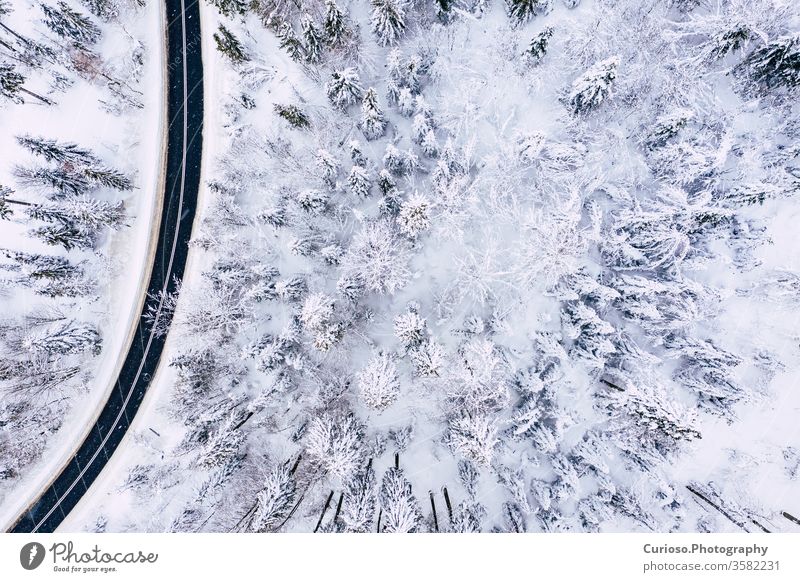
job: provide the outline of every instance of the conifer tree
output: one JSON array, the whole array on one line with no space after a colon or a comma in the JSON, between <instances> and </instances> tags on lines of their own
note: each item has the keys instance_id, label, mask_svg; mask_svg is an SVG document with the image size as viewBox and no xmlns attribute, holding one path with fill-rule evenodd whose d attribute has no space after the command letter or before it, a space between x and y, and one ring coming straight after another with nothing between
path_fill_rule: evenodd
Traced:
<instances>
[{"instance_id":1,"label":"conifer tree","mask_svg":"<svg viewBox=\"0 0 800 582\"><path fill-rule=\"evenodd\" d=\"M369 88L365 94L362 103L362 107L361 128L367 140L374 140L383 136L386 128L386 120L377 100L377 93L374 88Z\"/></svg>"},{"instance_id":2,"label":"conifer tree","mask_svg":"<svg viewBox=\"0 0 800 582\"><path fill-rule=\"evenodd\" d=\"M41 8L45 15L44 20L45 25L56 34L63 38L72 40L75 45L81 47L95 44L101 38L101 32L98 26L93 23L91 19L76 11L72 10L70 6L63 1L59 1L56 8L40 3Z\"/></svg>"},{"instance_id":3,"label":"conifer tree","mask_svg":"<svg viewBox=\"0 0 800 582\"><path fill-rule=\"evenodd\" d=\"M356 102L362 96L363 90L360 84L360 79L355 69L351 68L344 68L346 69L333 71L331 78L326 85L326 93L331 103L340 108L345 109L350 105Z\"/></svg>"},{"instance_id":4,"label":"conifer tree","mask_svg":"<svg viewBox=\"0 0 800 582\"><path fill-rule=\"evenodd\" d=\"M616 78L619 61L618 57L612 57L597 63L591 67L582 75L574 81L568 99L568 106L574 114L584 114L596 109L604 101L610 96L611 86Z\"/></svg>"},{"instance_id":5,"label":"conifer tree","mask_svg":"<svg viewBox=\"0 0 800 582\"><path fill-rule=\"evenodd\" d=\"M307 62L312 63L316 63L320 61L322 46L322 38L313 21L310 15L306 13L302 16L301 27L304 43L305 53Z\"/></svg>"},{"instance_id":6,"label":"conifer tree","mask_svg":"<svg viewBox=\"0 0 800 582\"><path fill-rule=\"evenodd\" d=\"M293 28L288 22L284 22L277 32L277 36L280 42L279 47L287 51L288 55L294 60L299 62L304 58L305 54L304 48L301 42L295 33Z\"/></svg>"},{"instance_id":7,"label":"conifer tree","mask_svg":"<svg viewBox=\"0 0 800 582\"><path fill-rule=\"evenodd\" d=\"M363 167L355 165L352 168L347 181L349 187L352 193L359 197L364 198L368 197L371 185L368 171Z\"/></svg>"},{"instance_id":8,"label":"conifer tree","mask_svg":"<svg viewBox=\"0 0 800 582\"><path fill-rule=\"evenodd\" d=\"M380 507L382 511L381 526L381 531L395 533L412 533L420 531L422 526L422 515L417 501L412 492L412 485L406 478L402 469L392 467L386 471L382 480L379 496Z\"/></svg>"},{"instance_id":9,"label":"conifer tree","mask_svg":"<svg viewBox=\"0 0 800 582\"><path fill-rule=\"evenodd\" d=\"M532 39L526 54L529 61L533 64L538 64L546 54L550 39L553 35L554 29L548 26L544 28L541 32Z\"/></svg>"},{"instance_id":10,"label":"conifer tree","mask_svg":"<svg viewBox=\"0 0 800 582\"><path fill-rule=\"evenodd\" d=\"M404 0L372 0L372 10L371 19L372 29L379 44L383 46L392 45L396 44L400 37L405 34L406 27L405 16L406 4Z\"/></svg>"},{"instance_id":11,"label":"conifer tree","mask_svg":"<svg viewBox=\"0 0 800 582\"><path fill-rule=\"evenodd\" d=\"M752 82L767 89L785 88L791 89L800 85L800 33L795 35L781 37L755 50L741 63L740 67L745 68L748 72Z\"/></svg>"},{"instance_id":12,"label":"conifer tree","mask_svg":"<svg viewBox=\"0 0 800 582\"><path fill-rule=\"evenodd\" d=\"M325 0L326 9L324 27L325 38L329 45L336 45L340 43L347 31L343 14L335 0Z\"/></svg>"},{"instance_id":13,"label":"conifer tree","mask_svg":"<svg viewBox=\"0 0 800 582\"><path fill-rule=\"evenodd\" d=\"M298 129L307 129L310 125L310 121L307 115L298 107L294 105L284 105L275 103L274 108L277 115L288 122L292 126Z\"/></svg>"},{"instance_id":14,"label":"conifer tree","mask_svg":"<svg viewBox=\"0 0 800 582\"><path fill-rule=\"evenodd\" d=\"M218 50L223 54L234 64L239 64L248 61L249 57L245 54L241 44L234 34L227 29L224 25L220 24L218 30L213 35Z\"/></svg>"},{"instance_id":15,"label":"conifer tree","mask_svg":"<svg viewBox=\"0 0 800 582\"><path fill-rule=\"evenodd\" d=\"M552 8L552 0L506 0L507 10L509 16L518 24L523 24L531 19L534 15L543 15L549 13Z\"/></svg>"}]
</instances>

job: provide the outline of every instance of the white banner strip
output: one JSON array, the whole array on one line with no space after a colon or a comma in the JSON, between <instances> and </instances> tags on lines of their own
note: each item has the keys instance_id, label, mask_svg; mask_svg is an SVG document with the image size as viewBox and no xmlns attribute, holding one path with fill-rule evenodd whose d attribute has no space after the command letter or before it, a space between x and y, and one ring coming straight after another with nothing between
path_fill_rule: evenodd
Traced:
<instances>
[{"instance_id":1,"label":"white banner strip","mask_svg":"<svg viewBox=\"0 0 800 582\"><path fill-rule=\"evenodd\" d=\"M800 580L800 534L475 534L427 534L405 535L377 534L63 534L41 535L0 534L0 581L74 580L145 581L177 580L218 581L318 580L323 581L386 580L495 580L512 576L520 580L717 580L740 579L763 581Z\"/></svg>"}]
</instances>

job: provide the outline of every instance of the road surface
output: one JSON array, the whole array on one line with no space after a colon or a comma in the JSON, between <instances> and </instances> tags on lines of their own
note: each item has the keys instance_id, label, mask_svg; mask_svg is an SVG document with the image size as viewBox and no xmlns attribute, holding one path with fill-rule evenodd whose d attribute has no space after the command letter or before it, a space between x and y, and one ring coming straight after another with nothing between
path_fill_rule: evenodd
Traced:
<instances>
[{"instance_id":1,"label":"road surface","mask_svg":"<svg viewBox=\"0 0 800 582\"><path fill-rule=\"evenodd\" d=\"M170 293L183 276L197 202L202 148L203 100L203 79L199 9L198 0L165 0L167 29L167 148L164 202L148 289L148 294L155 297L162 289ZM75 454L46 490L13 525L11 532L53 532L86 492L117 448L139 407L158 366L166 338L157 336L140 317L137 328L113 390L89 433Z\"/></svg>"}]
</instances>

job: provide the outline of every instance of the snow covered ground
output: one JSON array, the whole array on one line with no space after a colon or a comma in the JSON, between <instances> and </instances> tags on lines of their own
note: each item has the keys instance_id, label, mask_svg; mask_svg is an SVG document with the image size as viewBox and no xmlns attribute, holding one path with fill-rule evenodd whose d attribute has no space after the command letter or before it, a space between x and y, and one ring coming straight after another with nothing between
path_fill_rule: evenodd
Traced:
<instances>
[{"instance_id":1,"label":"snow covered ground","mask_svg":"<svg viewBox=\"0 0 800 582\"><path fill-rule=\"evenodd\" d=\"M796 238L798 179L800 16L795 5L778 0L702 2L627 1L402 3L394 0L252 4L217 0L202 7L207 100L202 212L164 363L129 436L93 488L61 528L68 531L799 531L783 513L798 516L800 465L798 317L800 252Z\"/></svg>"},{"instance_id":2,"label":"snow covered ground","mask_svg":"<svg viewBox=\"0 0 800 582\"><path fill-rule=\"evenodd\" d=\"M99 24L104 34L96 49L106 60L106 66L128 67L132 49L141 50L141 71L129 81L140 92L141 108L128 108L121 113L103 108L101 102L109 99L108 89L96 78L77 78L77 82L62 93L53 94L54 105L4 104L0 112L0 123L4 129L0 151L4 152L0 183L11 187L18 181L13 174L14 165L30 161L15 141L16 136L31 134L88 147L105 162L133 178L134 188L118 196L105 191L97 194L125 202L125 227L105 232L93 250L57 252L67 257L82 257L99 283L92 298L69 299L58 303L20 292L2 297L4 314L25 315L36 309L58 308L79 315L80 319L96 325L103 342L100 353L81 362L80 382L64 382L56 393L67 400L57 421L58 430L43 441L44 449L37 452L35 461L24 467L19 477L0 481L0 524L7 525L42 491L74 451L93 422L113 385L141 309L152 250L153 226L158 224L163 148L162 124L163 50L161 5L155 1L143 7L124 5L118 21ZM54 249L26 235L27 224L17 215L0 223L0 248L50 254ZM38 3L14 3L14 11L1 21L33 39L45 30L40 20ZM38 202L36 194L21 191L12 197ZM43 75L30 78L42 85L35 90L46 92ZM21 441L28 437L18 433L8 436ZM13 450L3 449L3 455L13 455Z\"/></svg>"}]
</instances>

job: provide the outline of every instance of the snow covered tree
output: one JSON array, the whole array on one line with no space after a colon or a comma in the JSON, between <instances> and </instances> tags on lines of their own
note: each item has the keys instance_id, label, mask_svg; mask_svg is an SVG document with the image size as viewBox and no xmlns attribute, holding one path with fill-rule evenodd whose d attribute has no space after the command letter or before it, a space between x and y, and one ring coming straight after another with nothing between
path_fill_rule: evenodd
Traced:
<instances>
[{"instance_id":1,"label":"snow covered tree","mask_svg":"<svg viewBox=\"0 0 800 582\"><path fill-rule=\"evenodd\" d=\"M124 225L126 217L123 202L112 203L84 196L70 196L56 202L47 202L40 204L34 204L25 207L25 212L31 219L60 223L66 225L73 225L79 230L85 233L93 233L98 231L102 228L118 229Z\"/></svg>"},{"instance_id":2,"label":"snow covered tree","mask_svg":"<svg viewBox=\"0 0 800 582\"><path fill-rule=\"evenodd\" d=\"M769 90L785 87L791 89L800 85L800 33L779 38L755 50L746 57L738 67L747 71L752 82Z\"/></svg>"},{"instance_id":3,"label":"snow covered tree","mask_svg":"<svg viewBox=\"0 0 800 582\"><path fill-rule=\"evenodd\" d=\"M369 162L367 157L364 153L363 148L361 144L358 140L351 140L348 145L349 152L351 160L353 164L358 166L367 167Z\"/></svg>"},{"instance_id":4,"label":"snow covered tree","mask_svg":"<svg viewBox=\"0 0 800 582\"><path fill-rule=\"evenodd\" d=\"M409 257L406 244L396 235L394 230L387 221L380 220L367 223L355 236L350 246L340 262L344 276L357 276L361 278L367 291L385 294L392 294L406 284L410 275L408 268Z\"/></svg>"},{"instance_id":5,"label":"snow covered tree","mask_svg":"<svg viewBox=\"0 0 800 582\"><path fill-rule=\"evenodd\" d=\"M480 466L489 467L494 457L494 453L499 441L496 421L482 414L464 412L452 416L448 421L447 430L445 434L444 441L452 450L456 454L460 454L466 459Z\"/></svg>"},{"instance_id":6,"label":"snow covered tree","mask_svg":"<svg viewBox=\"0 0 800 582\"><path fill-rule=\"evenodd\" d=\"M418 503L412 492L412 485L406 478L402 469L392 467L383 475L379 496L380 507L382 511L381 524L381 531L391 533L414 533L422 530L422 514Z\"/></svg>"},{"instance_id":7,"label":"snow covered tree","mask_svg":"<svg viewBox=\"0 0 800 582\"><path fill-rule=\"evenodd\" d=\"M48 225L31 230L31 234L51 246L60 246L69 251L75 248L82 249L89 249L94 247L94 240L91 235L83 231L76 229L72 224L57 224L55 225Z\"/></svg>"},{"instance_id":8,"label":"snow covered tree","mask_svg":"<svg viewBox=\"0 0 800 582\"><path fill-rule=\"evenodd\" d=\"M109 22L115 19L119 16L119 6L115 0L80 0L92 14L104 22Z\"/></svg>"},{"instance_id":9,"label":"snow covered tree","mask_svg":"<svg viewBox=\"0 0 800 582\"><path fill-rule=\"evenodd\" d=\"M54 140L28 135L16 137L17 143L35 155L42 157L48 162L55 162L61 164L67 164L83 166L90 166L97 165L101 162L91 151L72 142L61 142Z\"/></svg>"},{"instance_id":10,"label":"snow covered tree","mask_svg":"<svg viewBox=\"0 0 800 582\"><path fill-rule=\"evenodd\" d=\"M397 220L401 232L413 239L417 237L423 232L430 228L430 203L426 197L415 192L409 199L402 203Z\"/></svg>"},{"instance_id":11,"label":"snow covered tree","mask_svg":"<svg viewBox=\"0 0 800 582\"><path fill-rule=\"evenodd\" d=\"M229 18L235 18L236 16L243 15L247 11L248 3L246 0L209 0L210 3L217 8L222 15Z\"/></svg>"},{"instance_id":12,"label":"snow covered tree","mask_svg":"<svg viewBox=\"0 0 800 582\"><path fill-rule=\"evenodd\" d=\"M71 40L77 47L83 47L95 44L101 38L101 30L90 18L74 10L63 1L59 1L56 7L40 4L41 9L44 13L44 22L47 27L60 37Z\"/></svg>"},{"instance_id":13,"label":"snow covered tree","mask_svg":"<svg viewBox=\"0 0 800 582\"><path fill-rule=\"evenodd\" d=\"M525 533L527 530L526 520L523 512L519 505L513 502L503 502L503 515L506 531L510 533Z\"/></svg>"},{"instance_id":14,"label":"snow covered tree","mask_svg":"<svg viewBox=\"0 0 800 582\"><path fill-rule=\"evenodd\" d=\"M362 107L361 128L367 140L376 140L384 135L387 123L384 114L377 101L377 93L374 88L370 87L363 96Z\"/></svg>"},{"instance_id":15,"label":"snow covered tree","mask_svg":"<svg viewBox=\"0 0 800 582\"><path fill-rule=\"evenodd\" d=\"M306 61L310 63L318 63L321 57L322 45L322 38L310 15L306 13L301 20L301 27L304 43Z\"/></svg>"},{"instance_id":16,"label":"snow covered tree","mask_svg":"<svg viewBox=\"0 0 800 582\"><path fill-rule=\"evenodd\" d=\"M358 74L354 68L346 68L342 70L334 70L329 81L325 87L328 98L332 104L342 109L346 109L350 105L354 103L361 98L363 92Z\"/></svg>"},{"instance_id":17,"label":"snow covered tree","mask_svg":"<svg viewBox=\"0 0 800 582\"><path fill-rule=\"evenodd\" d=\"M544 15L548 13L552 10L552 0L506 0L507 10L509 16L514 20L516 24L522 24L528 21L536 15Z\"/></svg>"},{"instance_id":18,"label":"snow covered tree","mask_svg":"<svg viewBox=\"0 0 800 582\"><path fill-rule=\"evenodd\" d=\"M291 26L288 22L284 22L281 26L276 34L280 42L280 48L286 50L291 59L298 62L305 58L305 50L302 43Z\"/></svg>"},{"instance_id":19,"label":"snow covered tree","mask_svg":"<svg viewBox=\"0 0 800 582\"><path fill-rule=\"evenodd\" d=\"M353 194L360 198L367 198L370 194L371 182L368 171L363 167L356 165L354 165L349 173L347 181L348 186Z\"/></svg>"},{"instance_id":20,"label":"snow covered tree","mask_svg":"<svg viewBox=\"0 0 800 582\"><path fill-rule=\"evenodd\" d=\"M487 513L485 506L475 501L462 501L453 513L453 520L451 525L453 533L480 533L482 530L482 522Z\"/></svg>"},{"instance_id":21,"label":"snow covered tree","mask_svg":"<svg viewBox=\"0 0 800 582\"><path fill-rule=\"evenodd\" d=\"M68 355L89 352L95 355L100 353L102 343L99 332L91 325L71 320L55 324L41 332L32 331L23 341L23 346L33 353L44 353L56 355Z\"/></svg>"},{"instance_id":22,"label":"snow covered tree","mask_svg":"<svg viewBox=\"0 0 800 582\"><path fill-rule=\"evenodd\" d=\"M266 532L279 525L288 514L293 506L296 492L296 482L291 470L291 462L287 461L276 466L267 474L262 489L258 492L256 511L250 526L251 530L255 532Z\"/></svg>"},{"instance_id":23,"label":"snow covered tree","mask_svg":"<svg viewBox=\"0 0 800 582\"><path fill-rule=\"evenodd\" d=\"M397 368L391 356L385 353L380 353L369 361L365 367L358 373L358 387L367 407L378 411L382 411L395 402L399 396L400 388L400 383Z\"/></svg>"},{"instance_id":24,"label":"snow covered tree","mask_svg":"<svg viewBox=\"0 0 800 582\"><path fill-rule=\"evenodd\" d=\"M404 0L371 0L372 6L371 23L373 32L379 44L383 46L392 45L396 44L400 37L404 35L406 30L406 4Z\"/></svg>"},{"instance_id":25,"label":"snow covered tree","mask_svg":"<svg viewBox=\"0 0 800 582\"><path fill-rule=\"evenodd\" d=\"M0 63L0 94L3 98L15 103L22 103L22 99L19 95L20 89L22 91L25 78L21 73L17 72L13 63Z\"/></svg>"},{"instance_id":26,"label":"snow covered tree","mask_svg":"<svg viewBox=\"0 0 800 582\"><path fill-rule=\"evenodd\" d=\"M224 25L220 24L217 31L213 35L218 50L223 54L234 64L239 64L248 61L249 57L245 53L243 48L240 42L232 32L227 29Z\"/></svg>"},{"instance_id":27,"label":"snow covered tree","mask_svg":"<svg viewBox=\"0 0 800 582\"><path fill-rule=\"evenodd\" d=\"M384 156L382 160L384 165L390 172L396 176L401 176L408 175L414 172L418 165L418 159L410 150L406 152L400 151L397 147L392 144L387 144Z\"/></svg>"},{"instance_id":28,"label":"snow covered tree","mask_svg":"<svg viewBox=\"0 0 800 582\"><path fill-rule=\"evenodd\" d=\"M615 56L596 63L573 82L568 98L568 106L575 115L588 113L598 108L600 104L608 99L611 93L611 87L616 77L619 64L619 58Z\"/></svg>"},{"instance_id":29,"label":"snow covered tree","mask_svg":"<svg viewBox=\"0 0 800 582\"><path fill-rule=\"evenodd\" d=\"M234 459L240 454L239 450L245 439L244 435L241 430L237 429L238 419L235 413L230 413L211 434L203 446L198 459L198 465L204 468L209 469L222 466Z\"/></svg>"},{"instance_id":30,"label":"snow covered tree","mask_svg":"<svg viewBox=\"0 0 800 582\"><path fill-rule=\"evenodd\" d=\"M300 319L305 327L311 331L317 331L330 323L334 315L334 299L323 293L314 293L307 296L304 302L300 315Z\"/></svg>"},{"instance_id":31,"label":"snow covered tree","mask_svg":"<svg viewBox=\"0 0 800 582\"><path fill-rule=\"evenodd\" d=\"M295 105L284 105L276 103L274 109L277 115L289 123L293 127L299 129L306 129L310 127L310 120L304 111Z\"/></svg>"},{"instance_id":32,"label":"snow covered tree","mask_svg":"<svg viewBox=\"0 0 800 582\"><path fill-rule=\"evenodd\" d=\"M341 42L347 31L344 19L344 15L335 0L325 0L325 4L326 10L324 24L325 39L331 45L336 45Z\"/></svg>"},{"instance_id":33,"label":"snow covered tree","mask_svg":"<svg viewBox=\"0 0 800 582\"><path fill-rule=\"evenodd\" d=\"M441 377L447 363L447 356L445 351L441 344L433 340L428 340L423 342L418 346L410 349L409 354L411 361L414 365L416 374L423 377Z\"/></svg>"},{"instance_id":34,"label":"snow covered tree","mask_svg":"<svg viewBox=\"0 0 800 582\"><path fill-rule=\"evenodd\" d=\"M372 531L373 523L377 505L377 490L375 473L370 465L364 470L359 472L347 483L345 487L340 518L346 532L355 533L367 533Z\"/></svg>"},{"instance_id":35,"label":"snow covered tree","mask_svg":"<svg viewBox=\"0 0 800 582\"><path fill-rule=\"evenodd\" d=\"M394 331L395 335L406 349L410 349L419 346L426 338L428 334L426 320L419 315L416 309L410 309L406 313L398 315L394 319Z\"/></svg>"},{"instance_id":36,"label":"snow covered tree","mask_svg":"<svg viewBox=\"0 0 800 582\"><path fill-rule=\"evenodd\" d=\"M364 435L364 427L352 413L336 416L326 412L312 419L306 433L306 450L312 463L331 477L345 481L353 475L363 460L362 455L362 442Z\"/></svg>"},{"instance_id":37,"label":"snow covered tree","mask_svg":"<svg viewBox=\"0 0 800 582\"><path fill-rule=\"evenodd\" d=\"M336 180L339 169L339 163L331 153L323 149L318 149L316 157L316 163L321 172L321 178L330 189L333 189L336 185Z\"/></svg>"},{"instance_id":38,"label":"snow covered tree","mask_svg":"<svg viewBox=\"0 0 800 582\"><path fill-rule=\"evenodd\" d=\"M526 52L527 59L533 64L538 64L542 60L546 53L549 45L550 40L553 35L554 31L553 27L547 26L540 33L533 37Z\"/></svg>"}]
</instances>

